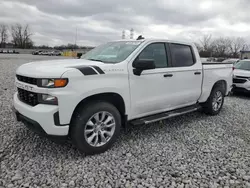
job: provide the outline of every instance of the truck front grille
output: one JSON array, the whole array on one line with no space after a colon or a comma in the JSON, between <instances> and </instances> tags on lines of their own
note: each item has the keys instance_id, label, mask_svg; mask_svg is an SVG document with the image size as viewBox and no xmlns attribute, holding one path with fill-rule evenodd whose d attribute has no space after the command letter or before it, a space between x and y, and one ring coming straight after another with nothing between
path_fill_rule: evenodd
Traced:
<instances>
[{"instance_id":1,"label":"truck front grille","mask_svg":"<svg viewBox=\"0 0 250 188\"><path fill-rule=\"evenodd\" d=\"M35 78L27 77L19 75L16 75L16 76L19 81L34 85L37 85L37 79Z\"/></svg>"},{"instance_id":2,"label":"truck front grille","mask_svg":"<svg viewBox=\"0 0 250 188\"><path fill-rule=\"evenodd\" d=\"M234 78L233 81L233 83L244 83L248 80L244 79Z\"/></svg>"},{"instance_id":3,"label":"truck front grille","mask_svg":"<svg viewBox=\"0 0 250 188\"><path fill-rule=\"evenodd\" d=\"M38 94L18 88L17 87L18 91L18 94L19 100L31 106L36 106L38 103Z\"/></svg>"}]
</instances>

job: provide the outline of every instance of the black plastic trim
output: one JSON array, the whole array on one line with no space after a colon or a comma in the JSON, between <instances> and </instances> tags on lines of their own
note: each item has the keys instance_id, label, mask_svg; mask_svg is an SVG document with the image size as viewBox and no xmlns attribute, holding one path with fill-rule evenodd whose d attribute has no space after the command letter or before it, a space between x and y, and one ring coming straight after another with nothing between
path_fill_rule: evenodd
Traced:
<instances>
[{"instance_id":1,"label":"black plastic trim","mask_svg":"<svg viewBox=\"0 0 250 188\"><path fill-rule=\"evenodd\" d=\"M65 126L68 124L60 124L59 112L57 110L57 112L53 114L54 122L55 125L58 126Z\"/></svg>"},{"instance_id":2,"label":"black plastic trim","mask_svg":"<svg viewBox=\"0 0 250 188\"><path fill-rule=\"evenodd\" d=\"M56 112L56 114L55 112L53 116L54 120L54 124L58 126L59 124L60 126L59 113L60 112Z\"/></svg>"},{"instance_id":3,"label":"black plastic trim","mask_svg":"<svg viewBox=\"0 0 250 188\"><path fill-rule=\"evenodd\" d=\"M33 85L37 85L38 79L33 77L21 76L23 75L16 74L16 76L17 80L21 82L26 83Z\"/></svg>"},{"instance_id":4,"label":"black plastic trim","mask_svg":"<svg viewBox=\"0 0 250 188\"><path fill-rule=\"evenodd\" d=\"M14 113L15 111L17 121L21 121L25 126L33 132L34 132L39 135L50 138L56 138L65 139L69 137L67 136L62 136L52 135L48 135L44 130L39 123L21 114L17 111L14 108Z\"/></svg>"},{"instance_id":5,"label":"black plastic trim","mask_svg":"<svg viewBox=\"0 0 250 188\"><path fill-rule=\"evenodd\" d=\"M172 62L172 56L169 43L166 42L165 45L166 53L168 57L168 67L166 68L172 68L173 67Z\"/></svg>"},{"instance_id":6,"label":"black plastic trim","mask_svg":"<svg viewBox=\"0 0 250 188\"><path fill-rule=\"evenodd\" d=\"M16 114L17 120L23 122L26 126L27 127L34 132L41 135L47 135L47 134L40 125L39 123L21 114L17 111L16 110Z\"/></svg>"},{"instance_id":7,"label":"black plastic trim","mask_svg":"<svg viewBox=\"0 0 250 188\"><path fill-rule=\"evenodd\" d=\"M97 74L95 70L94 69L90 67L85 66L83 67L72 67L75 68L82 72L82 74L87 75L96 75Z\"/></svg>"},{"instance_id":8,"label":"black plastic trim","mask_svg":"<svg viewBox=\"0 0 250 188\"><path fill-rule=\"evenodd\" d=\"M98 66L94 66L90 65L92 67L100 74L105 74L103 70L99 67Z\"/></svg>"}]
</instances>

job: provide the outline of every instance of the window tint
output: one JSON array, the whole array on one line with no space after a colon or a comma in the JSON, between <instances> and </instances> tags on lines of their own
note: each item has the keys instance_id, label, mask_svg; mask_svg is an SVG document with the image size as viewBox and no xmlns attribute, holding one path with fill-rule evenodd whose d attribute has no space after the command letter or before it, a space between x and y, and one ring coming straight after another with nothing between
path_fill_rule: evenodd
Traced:
<instances>
[{"instance_id":1,"label":"window tint","mask_svg":"<svg viewBox=\"0 0 250 188\"><path fill-rule=\"evenodd\" d=\"M167 67L168 63L167 62L167 58L166 54L165 45L162 43L155 43L148 45L140 54L138 58L139 60L152 59L154 60L156 68L162 68Z\"/></svg>"},{"instance_id":2,"label":"window tint","mask_svg":"<svg viewBox=\"0 0 250 188\"><path fill-rule=\"evenodd\" d=\"M182 67L191 66L195 63L194 62L192 51L190 46L186 45L174 44L170 44L171 53L172 59L172 63L173 67Z\"/></svg>"}]
</instances>

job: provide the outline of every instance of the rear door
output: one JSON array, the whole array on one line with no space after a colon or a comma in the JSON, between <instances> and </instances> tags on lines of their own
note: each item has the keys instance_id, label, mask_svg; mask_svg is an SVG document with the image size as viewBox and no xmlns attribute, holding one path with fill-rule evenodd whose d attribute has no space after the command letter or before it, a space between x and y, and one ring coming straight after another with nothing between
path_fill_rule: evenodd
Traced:
<instances>
[{"instance_id":1,"label":"rear door","mask_svg":"<svg viewBox=\"0 0 250 188\"><path fill-rule=\"evenodd\" d=\"M172 104L175 108L182 107L190 105L195 104L199 98L201 94L202 80L202 66L201 61L195 58L200 56L199 55L197 50L194 50L192 46L182 44L174 43L168 43L167 45L171 54L171 68L168 68L168 73L173 75L171 78L171 92L174 94L172 98Z\"/></svg>"}]
</instances>

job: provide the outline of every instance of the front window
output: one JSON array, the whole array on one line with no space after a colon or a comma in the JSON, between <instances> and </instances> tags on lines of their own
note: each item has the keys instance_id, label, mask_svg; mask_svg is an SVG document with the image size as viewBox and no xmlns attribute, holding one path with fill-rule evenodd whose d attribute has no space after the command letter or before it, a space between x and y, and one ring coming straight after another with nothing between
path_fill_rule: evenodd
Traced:
<instances>
[{"instance_id":1,"label":"front window","mask_svg":"<svg viewBox=\"0 0 250 188\"><path fill-rule=\"evenodd\" d=\"M154 61L156 68L164 68L168 66L168 64L166 50L164 43L153 43L149 45L140 53L139 57L138 55L138 60L144 60L149 59L154 60Z\"/></svg>"},{"instance_id":2,"label":"front window","mask_svg":"<svg viewBox=\"0 0 250 188\"><path fill-rule=\"evenodd\" d=\"M250 61L239 61L235 66L236 69L246 70L250 71Z\"/></svg>"},{"instance_id":3,"label":"front window","mask_svg":"<svg viewBox=\"0 0 250 188\"><path fill-rule=\"evenodd\" d=\"M123 61L142 43L142 41L119 41L117 42L109 42L105 44L99 46L90 51L83 56L82 55L82 59L85 59L95 61L99 61L105 63L118 63Z\"/></svg>"}]
</instances>

